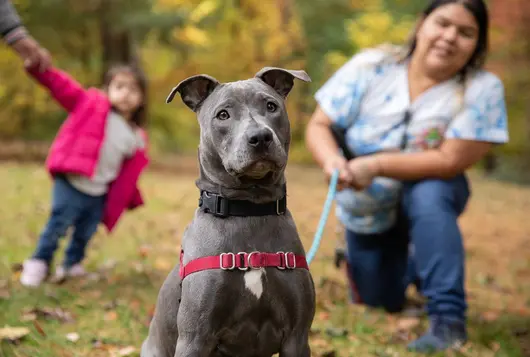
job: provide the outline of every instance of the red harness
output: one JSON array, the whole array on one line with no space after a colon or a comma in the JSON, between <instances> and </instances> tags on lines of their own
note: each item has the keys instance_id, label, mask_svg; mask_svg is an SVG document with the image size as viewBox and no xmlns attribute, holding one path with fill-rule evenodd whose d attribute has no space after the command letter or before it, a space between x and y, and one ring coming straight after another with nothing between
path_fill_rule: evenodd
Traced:
<instances>
[{"instance_id":1,"label":"red harness","mask_svg":"<svg viewBox=\"0 0 530 357\"><path fill-rule=\"evenodd\" d=\"M266 253L257 251L249 253L244 252L234 253L221 253L220 255L203 257L192 260L185 265L182 264L183 260L184 251L181 249L180 258L181 265L179 273L181 280L193 273L200 271L212 269L218 269L230 271L237 269L243 271L251 269L257 269L267 267L275 267L281 270L287 269L291 270L296 268L300 268L309 270L308 264L305 256L297 255L291 252Z\"/></svg>"}]
</instances>

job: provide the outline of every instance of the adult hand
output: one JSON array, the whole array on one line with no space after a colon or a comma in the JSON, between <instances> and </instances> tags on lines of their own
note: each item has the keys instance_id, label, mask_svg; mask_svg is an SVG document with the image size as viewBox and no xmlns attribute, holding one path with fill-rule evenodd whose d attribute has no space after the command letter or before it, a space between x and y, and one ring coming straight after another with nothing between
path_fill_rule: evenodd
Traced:
<instances>
[{"instance_id":1,"label":"adult hand","mask_svg":"<svg viewBox=\"0 0 530 357\"><path fill-rule=\"evenodd\" d=\"M19 55L22 59L26 68L33 68L38 67L41 72L45 70L50 66L51 62L51 57L48 51L40 46L31 36L27 36L20 39L15 42L11 46Z\"/></svg>"},{"instance_id":2,"label":"adult hand","mask_svg":"<svg viewBox=\"0 0 530 357\"><path fill-rule=\"evenodd\" d=\"M349 161L347 165L347 169L351 175L351 179L349 182L350 186L357 190L362 190L369 186L373 181L374 178L380 174L380 166L376 156L361 156Z\"/></svg>"},{"instance_id":3,"label":"adult hand","mask_svg":"<svg viewBox=\"0 0 530 357\"><path fill-rule=\"evenodd\" d=\"M328 158L323 165L323 169L326 176L328 183L336 169L339 169L339 176L337 186L337 190L341 190L350 186L350 183L352 179L352 175L347 168L347 161L343 156L337 155Z\"/></svg>"}]
</instances>

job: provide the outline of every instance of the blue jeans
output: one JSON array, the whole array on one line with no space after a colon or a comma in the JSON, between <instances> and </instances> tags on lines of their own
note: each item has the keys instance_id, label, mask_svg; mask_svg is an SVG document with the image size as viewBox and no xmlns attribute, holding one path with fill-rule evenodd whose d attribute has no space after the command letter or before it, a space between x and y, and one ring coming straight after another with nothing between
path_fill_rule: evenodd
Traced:
<instances>
[{"instance_id":1,"label":"blue jeans","mask_svg":"<svg viewBox=\"0 0 530 357\"><path fill-rule=\"evenodd\" d=\"M69 245L65 253L65 258L63 265L67 268L82 261L85 256L85 250L90 239L95 233L102 218L105 202L105 195L101 196L90 196L83 193L76 189L64 178L57 176L54 181L51 212L48 222L41 234L39 240L36 250L32 257L43 260L50 264L57 248L59 239L66 235L68 228L73 227L74 229Z\"/></svg>"},{"instance_id":2,"label":"blue jeans","mask_svg":"<svg viewBox=\"0 0 530 357\"><path fill-rule=\"evenodd\" d=\"M403 308L405 301L405 290L416 276L419 280L421 292L427 299L427 311L430 316L440 316L464 321L467 307L464 285L465 277L464 261L465 255L461 233L456 220L464 209L470 195L469 185L466 176L462 175L453 179L445 180L432 179L405 183L403 194L400 217L395 226L385 233L373 235L362 235L347 231L346 236L348 250L347 254L349 278L354 302L376 307L382 307L391 312L397 312ZM409 260L408 249L409 241L415 246L413 260ZM411 270L415 270L415 277L411 275Z\"/></svg>"}]
</instances>

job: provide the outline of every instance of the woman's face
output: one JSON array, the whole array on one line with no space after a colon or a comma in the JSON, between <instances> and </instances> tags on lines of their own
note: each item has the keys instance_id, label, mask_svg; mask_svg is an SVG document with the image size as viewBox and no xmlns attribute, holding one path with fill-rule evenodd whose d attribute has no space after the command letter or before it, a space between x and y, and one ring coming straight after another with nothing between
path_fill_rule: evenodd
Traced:
<instances>
[{"instance_id":1,"label":"woman's face","mask_svg":"<svg viewBox=\"0 0 530 357\"><path fill-rule=\"evenodd\" d=\"M459 72L468 62L476 49L479 33L479 27L472 13L462 5L457 3L451 3L437 8L423 20L418 29L416 37L416 47L413 56L418 56L427 71L438 75L452 76Z\"/></svg>"}]
</instances>

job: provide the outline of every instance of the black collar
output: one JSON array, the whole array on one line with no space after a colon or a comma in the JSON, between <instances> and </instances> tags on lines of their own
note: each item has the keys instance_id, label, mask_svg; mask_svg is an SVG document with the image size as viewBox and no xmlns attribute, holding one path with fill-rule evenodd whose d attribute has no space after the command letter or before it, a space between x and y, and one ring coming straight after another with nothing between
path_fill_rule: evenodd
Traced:
<instances>
[{"instance_id":1,"label":"black collar","mask_svg":"<svg viewBox=\"0 0 530 357\"><path fill-rule=\"evenodd\" d=\"M199 202L199 207L203 212L212 214L215 216L224 218L230 216L242 216L240 217L253 216L282 215L286 213L286 194L280 200L259 204L244 200L232 200L221 196L217 194L205 191L201 191Z\"/></svg>"}]
</instances>

